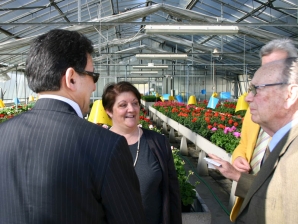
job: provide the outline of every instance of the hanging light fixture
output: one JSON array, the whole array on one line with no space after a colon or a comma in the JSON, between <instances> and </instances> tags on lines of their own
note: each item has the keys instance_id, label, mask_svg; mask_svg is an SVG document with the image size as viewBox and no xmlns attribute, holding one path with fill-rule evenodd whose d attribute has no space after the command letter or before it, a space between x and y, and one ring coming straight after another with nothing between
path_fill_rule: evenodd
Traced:
<instances>
[{"instance_id":1,"label":"hanging light fixture","mask_svg":"<svg viewBox=\"0 0 298 224\"><path fill-rule=\"evenodd\" d=\"M0 82L5 82L10 80L11 78L6 74L8 73L1 73L0 76Z\"/></svg>"},{"instance_id":2,"label":"hanging light fixture","mask_svg":"<svg viewBox=\"0 0 298 224\"><path fill-rule=\"evenodd\" d=\"M212 53L212 57L218 58L220 56L219 53L220 53L217 48L215 48Z\"/></svg>"},{"instance_id":3,"label":"hanging light fixture","mask_svg":"<svg viewBox=\"0 0 298 224\"><path fill-rule=\"evenodd\" d=\"M158 71L132 71L129 73L134 74L158 74Z\"/></svg>"},{"instance_id":4,"label":"hanging light fixture","mask_svg":"<svg viewBox=\"0 0 298 224\"><path fill-rule=\"evenodd\" d=\"M168 69L168 65L154 65L154 63L148 63L147 67L146 65L132 66L134 69Z\"/></svg>"},{"instance_id":5,"label":"hanging light fixture","mask_svg":"<svg viewBox=\"0 0 298 224\"><path fill-rule=\"evenodd\" d=\"M183 35L190 34L200 34L211 35L222 34L220 35L227 34L237 34L239 30L238 26L227 26L211 25L207 26L191 25L146 25L144 29L145 29L147 34L178 34Z\"/></svg>"},{"instance_id":6,"label":"hanging light fixture","mask_svg":"<svg viewBox=\"0 0 298 224\"><path fill-rule=\"evenodd\" d=\"M178 54L175 53L171 54L136 54L136 58L139 59L174 59L172 60L179 59L187 59L187 54Z\"/></svg>"},{"instance_id":7,"label":"hanging light fixture","mask_svg":"<svg viewBox=\"0 0 298 224\"><path fill-rule=\"evenodd\" d=\"M129 78L143 78L141 79L146 78L154 78L152 77L157 78L164 78L164 75L156 74L130 74Z\"/></svg>"}]
</instances>

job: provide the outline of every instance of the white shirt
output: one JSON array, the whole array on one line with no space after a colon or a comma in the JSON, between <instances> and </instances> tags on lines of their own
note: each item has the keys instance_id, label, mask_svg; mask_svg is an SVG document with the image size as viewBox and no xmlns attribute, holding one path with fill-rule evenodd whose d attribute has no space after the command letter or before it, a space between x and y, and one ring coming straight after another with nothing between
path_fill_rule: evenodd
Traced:
<instances>
[{"instance_id":1,"label":"white shirt","mask_svg":"<svg viewBox=\"0 0 298 224\"><path fill-rule=\"evenodd\" d=\"M46 95L39 95L39 99L43 98L47 98L59 100L67 103L74 109L79 117L83 118L83 115L78 104L75 102L67 98L61 96L48 94L44 94Z\"/></svg>"}]
</instances>

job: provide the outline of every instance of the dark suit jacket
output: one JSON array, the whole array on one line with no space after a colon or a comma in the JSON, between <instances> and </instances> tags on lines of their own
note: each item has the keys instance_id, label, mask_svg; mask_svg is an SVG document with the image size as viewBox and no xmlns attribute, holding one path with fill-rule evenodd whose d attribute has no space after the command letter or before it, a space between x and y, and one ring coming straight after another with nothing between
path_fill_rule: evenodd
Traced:
<instances>
[{"instance_id":1,"label":"dark suit jacket","mask_svg":"<svg viewBox=\"0 0 298 224\"><path fill-rule=\"evenodd\" d=\"M267 159L256 176L246 174L242 174L237 186L236 195L245 198L235 223L247 223L262 224L266 223L271 224L290 223L297 223L298 217L297 207L298 199L298 192L296 189L298 185L298 179L297 175L298 169L298 125L296 125L284 136L276 146Z\"/></svg>"},{"instance_id":2,"label":"dark suit jacket","mask_svg":"<svg viewBox=\"0 0 298 224\"><path fill-rule=\"evenodd\" d=\"M162 181L163 199L162 224L182 224L181 211L181 200L180 196L179 185L175 168L171 148L167 138L163 135L159 134L154 131L143 129L144 138L145 137L150 148L157 158L160 164L162 170L162 174L163 178Z\"/></svg>"},{"instance_id":3,"label":"dark suit jacket","mask_svg":"<svg viewBox=\"0 0 298 224\"><path fill-rule=\"evenodd\" d=\"M11 223L42 224L50 223L73 224L110 223L118 224L123 223L129 224L133 223L138 224L144 223L145 217L142 206L138 180L134 170L132 158L125 138L80 118L71 106L61 101L52 99L39 99L33 109L5 122L0 125L0 211L0 223L7 224Z\"/></svg>"}]
</instances>

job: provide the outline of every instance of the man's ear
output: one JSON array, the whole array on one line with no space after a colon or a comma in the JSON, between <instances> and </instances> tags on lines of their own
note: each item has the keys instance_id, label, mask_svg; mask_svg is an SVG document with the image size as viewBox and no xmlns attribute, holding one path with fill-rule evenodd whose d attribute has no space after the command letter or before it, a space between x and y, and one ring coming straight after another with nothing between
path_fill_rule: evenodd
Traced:
<instances>
[{"instance_id":1,"label":"man's ear","mask_svg":"<svg viewBox=\"0 0 298 224\"><path fill-rule=\"evenodd\" d=\"M294 104L298 103L297 100L298 102L298 85L296 84L290 84L288 87L288 95L286 100L286 104L285 106L287 109L291 107Z\"/></svg>"},{"instance_id":2,"label":"man's ear","mask_svg":"<svg viewBox=\"0 0 298 224\"><path fill-rule=\"evenodd\" d=\"M76 90L76 84L75 86L77 79L77 75L76 71L72 68L68 68L65 73L65 81L66 87L72 90Z\"/></svg>"}]
</instances>

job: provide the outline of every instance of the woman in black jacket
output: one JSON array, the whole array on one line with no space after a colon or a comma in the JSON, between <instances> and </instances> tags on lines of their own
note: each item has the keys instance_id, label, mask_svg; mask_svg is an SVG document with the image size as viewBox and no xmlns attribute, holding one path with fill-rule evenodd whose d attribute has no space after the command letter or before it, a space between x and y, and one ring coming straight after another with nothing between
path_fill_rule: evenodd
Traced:
<instances>
[{"instance_id":1,"label":"woman in black jacket","mask_svg":"<svg viewBox=\"0 0 298 224\"><path fill-rule=\"evenodd\" d=\"M140 128L139 125L140 102L141 96L138 90L130 82L109 83L105 88L102 97L102 102L107 114L111 117L113 124L110 130L125 137L128 143L133 158L135 170L139 179L142 200L148 224L181 224L181 202L178 181L174 165L170 144L165 136L150 130Z\"/></svg>"}]
</instances>

